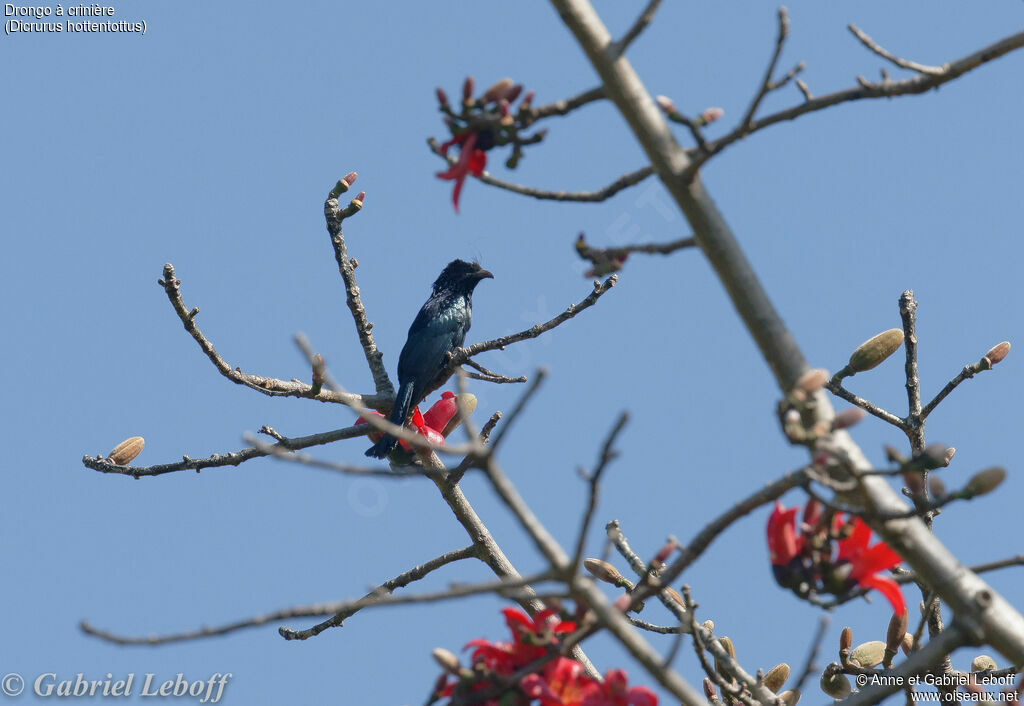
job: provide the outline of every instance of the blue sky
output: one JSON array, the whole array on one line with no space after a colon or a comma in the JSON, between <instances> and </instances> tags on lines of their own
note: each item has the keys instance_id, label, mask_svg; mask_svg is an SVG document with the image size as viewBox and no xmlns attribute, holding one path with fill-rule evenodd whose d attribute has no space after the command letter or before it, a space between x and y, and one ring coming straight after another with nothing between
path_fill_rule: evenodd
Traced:
<instances>
[{"instance_id":1,"label":"blue sky","mask_svg":"<svg viewBox=\"0 0 1024 706\"><path fill-rule=\"evenodd\" d=\"M313 640L286 644L271 627L160 648L118 648L81 635L78 620L129 633L156 633L212 625L287 606L352 597L413 565L469 542L429 482L361 480L264 460L239 467L135 480L85 470L79 461L138 433L148 442L139 464L241 449L242 434L266 424L292 436L350 424L347 409L304 401L268 399L223 380L181 328L156 281L165 262L175 263L187 305L200 307L199 324L232 366L285 379L309 374L290 337L305 331L347 389L371 391L324 227L322 201L339 176L356 169L367 207L344 228L375 333L392 375L408 326L442 266L454 257L477 258L496 275L477 290L471 342L508 333L549 317L590 291L571 244L581 230L594 245L675 239L690 231L653 180L600 205L542 203L468 182L458 216L424 139L443 135L432 90L440 84L453 96L468 72L483 86L508 74L548 102L596 85L596 78L568 32L547 4L379 3L212 3L119 3L114 19L147 22L146 35L11 35L0 39L4 84L2 193L6 255L0 263L5 322L3 419L8 439L0 519L0 556L7 571L0 671L99 679L131 673L197 679L232 672L224 703L422 704L437 672L429 650L504 635L497 599L368 611ZM846 105L771 128L729 149L703 170L707 185L811 363L836 371L859 342L899 323L896 301L906 287L918 293L922 389L931 393L999 340L1020 341L1021 92L1024 55L1017 52L924 96ZM618 517L636 549L651 555L669 533L684 541L733 500L805 461L782 440L773 412L778 395L767 368L702 256L687 250L668 257L634 257L599 305L543 338L484 356L482 363L512 376L546 365L552 374L502 451L502 463L554 536L571 545L586 495L574 468L593 463L600 440L623 408L633 414L605 483L596 526ZM800 2L789 4L793 30L781 66L804 60L810 90L821 94L877 75L882 63L844 29L852 21L897 54L938 65L1019 30L1024 16L1020 4ZM707 134L720 136L743 114L774 43L775 9L771 5L669 3L629 54L650 91L672 96L688 114L719 105L727 116ZM944 510L936 533L969 564L1019 554L1018 404L1023 379L1013 353L1002 366L962 386L928 421L928 438L958 447L946 484L956 488L976 469L1001 463L1011 474L998 494ZM764 509L732 527L684 577L719 633L731 635L746 668L802 664L818 614L772 582L764 546ZM592 189L644 164L642 152L611 105L596 104L548 124L549 136L510 174L492 152L492 173L541 188ZM542 566L532 547L480 478L466 477L465 492L511 558L524 573ZM829 629L828 660L842 625L852 625L856 642L883 636L889 608L879 600L842 607ZM902 366L893 360L849 386L894 411L903 412ZM882 463L881 445L906 443L883 423L868 419L854 433L871 459ZM621 649L601 637L586 646L601 669L626 666L637 683L651 684ZM489 577L484 566L460 562L414 587L420 591ZM520 390L474 383L479 417L510 407ZM601 2L597 8L617 34L642 4ZM323 458L357 463L366 444L362 439L318 450ZM988 577L1010 599L1023 595L1020 568ZM801 100L792 86L764 101L769 111ZM686 649L677 665L697 685L700 668ZM601 551L599 529L588 548Z\"/></svg>"}]
</instances>

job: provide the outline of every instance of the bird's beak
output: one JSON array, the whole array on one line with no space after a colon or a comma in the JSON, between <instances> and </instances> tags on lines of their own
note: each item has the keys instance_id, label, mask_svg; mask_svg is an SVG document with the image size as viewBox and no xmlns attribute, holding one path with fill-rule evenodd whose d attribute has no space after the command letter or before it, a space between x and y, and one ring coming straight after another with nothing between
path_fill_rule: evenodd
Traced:
<instances>
[{"instance_id":1,"label":"bird's beak","mask_svg":"<svg viewBox=\"0 0 1024 706\"><path fill-rule=\"evenodd\" d=\"M491 272L487 270L481 269L476 274L477 279L481 280L485 278L494 278L494 276Z\"/></svg>"}]
</instances>

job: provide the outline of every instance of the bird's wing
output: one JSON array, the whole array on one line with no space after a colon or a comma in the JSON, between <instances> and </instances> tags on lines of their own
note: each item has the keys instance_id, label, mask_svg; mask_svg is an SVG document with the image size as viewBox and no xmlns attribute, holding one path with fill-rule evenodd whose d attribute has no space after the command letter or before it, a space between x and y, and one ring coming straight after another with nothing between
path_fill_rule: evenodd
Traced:
<instances>
[{"instance_id":1,"label":"bird's wing","mask_svg":"<svg viewBox=\"0 0 1024 706\"><path fill-rule=\"evenodd\" d=\"M408 338L399 358L398 375L400 381L414 380L421 385L432 384L447 362L447 355L463 344L469 325L465 308L456 305L446 307L441 311L430 311L426 305L417 316L410 328Z\"/></svg>"}]
</instances>

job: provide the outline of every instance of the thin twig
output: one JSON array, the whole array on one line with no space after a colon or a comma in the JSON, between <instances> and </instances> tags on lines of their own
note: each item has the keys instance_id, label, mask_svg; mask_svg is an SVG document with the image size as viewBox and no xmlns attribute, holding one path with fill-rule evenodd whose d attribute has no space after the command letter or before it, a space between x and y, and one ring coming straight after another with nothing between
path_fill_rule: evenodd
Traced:
<instances>
[{"instance_id":1,"label":"thin twig","mask_svg":"<svg viewBox=\"0 0 1024 706\"><path fill-rule=\"evenodd\" d=\"M83 619L80 626L83 632L109 642L124 645L158 645L223 635L243 629L256 627L281 620L336 614L352 605L352 601L324 603L293 607L256 616L214 627L204 627L197 630L171 634L136 637L125 636L98 629ZM449 563L477 556L477 548L471 545L462 549L451 551L413 568L385 582L367 596L380 597L419 579ZM349 617L356 612L357 608L344 617Z\"/></svg>"},{"instance_id":2,"label":"thin twig","mask_svg":"<svg viewBox=\"0 0 1024 706\"><path fill-rule=\"evenodd\" d=\"M728 146L753 133L778 123L789 120L839 104L863 99L886 98L924 93L956 78L982 65L1024 46L1024 32L1018 32L968 55L942 65L940 74L920 73L904 80L875 83L864 81L853 87L816 97L808 98L809 92L804 92L805 102L752 121L748 126L742 123L726 135L707 144L707 149L693 153L693 162L686 168L689 174L695 173L709 158L719 153Z\"/></svg>"},{"instance_id":3,"label":"thin twig","mask_svg":"<svg viewBox=\"0 0 1024 706\"><path fill-rule=\"evenodd\" d=\"M788 79L773 87L773 77L786 40L789 32L789 22L788 13L785 7L779 7L778 12L778 27L776 41L773 53L759 88L740 123L741 128L749 131L753 124L753 120L760 103L767 94L779 86L784 84Z\"/></svg>"},{"instance_id":4,"label":"thin twig","mask_svg":"<svg viewBox=\"0 0 1024 706\"><path fill-rule=\"evenodd\" d=\"M124 466L115 464L101 457L83 457L82 462L86 467L99 472L125 475L140 478L144 476L156 476L184 470L197 470L228 466L237 466L246 461L280 452L284 452L307 448L365 435L372 429L363 424L311 435L291 438L282 437L277 444L252 447L222 454L218 453L204 458L196 459L186 456L179 462L145 466Z\"/></svg>"},{"instance_id":5,"label":"thin twig","mask_svg":"<svg viewBox=\"0 0 1024 706\"><path fill-rule=\"evenodd\" d=\"M349 401L374 409L389 408L393 401L393 393L389 396L374 395L342 394L326 390L314 394L313 386L296 381L288 381L243 373L238 367L233 368L219 355L213 345L204 335L195 323L198 308L189 310L184 303L180 291L181 281L176 278L174 266L168 262L163 269L163 277L158 282L165 292L171 304L186 330L193 338L222 375L231 381L269 396L294 397L314 399L324 402L345 403Z\"/></svg>"},{"instance_id":6,"label":"thin twig","mask_svg":"<svg viewBox=\"0 0 1024 706\"><path fill-rule=\"evenodd\" d=\"M477 362L470 359L463 363L478 371L481 374L467 373L469 377L486 381L498 383L523 383L527 382L527 376L511 377L505 376L494 372L486 368Z\"/></svg>"},{"instance_id":7,"label":"thin twig","mask_svg":"<svg viewBox=\"0 0 1024 706\"><path fill-rule=\"evenodd\" d=\"M616 439L630 418L628 412L622 412L605 439L595 468L586 478L588 482L588 500L581 523L575 550L571 566L572 571L577 571L582 559L589 527L596 509L600 486L600 478L608 464L615 458L617 454L612 447Z\"/></svg>"},{"instance_id":8,"label":"thin twig","mask_svg":"<svg viewBox=\"0 0 1024 706\"><path fill-rule=\"evenodd\" d=\"M673 626L659 625L648 622L632 616L627 616L631 624L640 629L659 634L688 634L692 631L686 626L677 625Z\"/></svg>"},{"instance_id":9,"label":"thin twig","mask_svg":"<svg viewBox=\"0 0 1024 706\"><path fill-rule=\"evenodd\" d=\"M414 477L439 477L444 476L444 472L440 472L414 465L406 467L364 467L322 460L309 455L288 450L274 445L261 443L258 439L247 434L243 437L257 449L263 451L279 460L305 466L327 470L347 475L374 476L392 479L402 479Z\"/></svg>"},{"instance_id":10,"label":"thin twig","mask_svg":"<svg viewBox=\"0 0 1024 706\"><path fill-rule=\"evenodd\" d=\"M680 554L667 568L662 574L662 582L667 584L676 580L682 572L696 560L718 536L734 522L761 506L775 500L791 489L806 484L808 476L804 468L786 474L774 482L770 483L738 503L706 525L682 550ZM646 588L643 593L650 595L652 591Z\"/></svg>"},{"instance_id":11,"label":"thin twig","mask_svg":"<svg viewBox=\"0 0 1024 706\"><path fill-rule=\"evenodd\" d=\"M653 168L648 165L635 171L626 173L604 187L592 191L578 192L539 189L509 182L494 177L486 171L476 178L483 183L519 194L543 200L582 202L603 202L622 190L640 183L653 174ZM454 164L457 160L454 156L441 154L440 145L435 138L428 138L428 145L432 151L450 164Z\"/></svg>"},{"instance_id":12,"label":"thin twig","mask_svg":"<svg viewBox=\"0 0 1024 706\"><path fill-rule=\"evenodd\" d=\"M488 448L488 453L492 455L496 452L497 448L505 437L514 422L520 415L531 398L535 395L548 374L546 368L539 368L535 373L532 383L528 386L514 406L507 418L506 422L494 437Z\"/></svg>"},{"instance_id":13,"label":"thin twig","mask_svg":"<svg viewBox=\"0 0 1024 706\"><path fill-rule=\"evenodd\" d=\"M920 415L922 422L928 417L938 404L942 402L957 386L966 380L973 378L976 374L987 369L979 362L967 365L961 370L959 374L949 381L943 388L921 411Z\"/></svg>"},{"instance_id":14,"label":"thin twig","mask_svg":"<svg viewBox=\"0 0 1024 706\"><path fill-rule=\"evenodd\" d=\"M330 192L324 204L324 211L327 228L330 235L337 265L345 287L347 304L354 321L358 337L371 373L378 396L393 397L395 393L394 388L383 364L383 354L377 347L372 334L373 324L368 320L355 277L355 263L348 255L347 248L342 231L342 222L346 216L358 211L362 206L362 201L354 200L344 209L339 208L338 197L347 191L357 175L353 172L338 182Z\"/></svg>"},{"instance_id":15,"label":"thin twig","mask_svg":"<svg viewBox=\"0 0 1024 706\"><path fill-rule=\"evenodd\" d=\"M825 388L837 396L864 410L882 420L906 432L909 428L907 421L890 412L879 407L873 403L852 393L845 389L835 376L825 384Z\"/></svg>"},{"instance_id":16,"label":"thin twig","mask_svg":"<svg viewBox=\"0 0 1024 706\"><path fill-rule=\"evenodd\" d=\"M630 254L637 253L669 255L681 249L698 246L694 237L686 237L662 243L647 243L604 248L590 246L583 241L581 233L580 239L577 243L576 249L581 258L594 264L596 270L601 267L607 267L614 262L618 265L612 269L618 269Z\"/></svg>"},{"instance_id":17,"label":"thin twig","mask_svg":"<svg viewBox=\"0 0 1024 706\"><path fill-rule=\"evenodd\" d=\"M913 453L919 454L924 449L924 423L921 417L920 383L917 360L916 316L917 304L912 290L904 290L899 300L899 307L904 334L906 388L908 400L907 432ZM924 472L922 486L927 488L927 471ZM927 499L925 495L921 500Z\"/></svg>"},{"instance_id":18,"label":"thin twig","mask_svg":"<svg viewBox=\"0 0 1024 706\"><path fill-rule=\"evenodd\" d=\"M826 633L830 620L829 616L823 614L819 621L818 627L811 643L807 658L798 678L795 684L792 688L796 691L802 691L804 685L811 674L816 668L815 663Z\"/></svg>"},{"instance_id":19,"label":"thin twig","mask_svg":"<svg viewBox=\"0 0 1024 706\"><path fill-rule=\"evenodd\" d=\"M383 585L360 599L342 603L337 613L327 620L303 630L294 630L284 627L279 628L278 633L287 640L304 640L318 635L325 630L334 627L340 627L346 619L362 608L404 604L437 602L486 593L502 593L510 589L526 587L533 583L551 580L550 573L542 573L531 576L515 579L504 579L476 584L458 585L445 590L420 594L396 596L390 595L392 590Z\"/></svg>"},{"instance_id":20,"label":"thin twig","mask_svg":"<svg viewBox=\"0 0 1024 706\"><path fill-rule=\"evenodd\" d=\"M925 65L898 57L889 52L879 45L869 36L852 23L848 25L849 31L854 34L861 43L874 53L886 59L899 67L927 75L941 76L945 69L941 67Z\"/></svg>"},{"instance_id":21,"label":"thin twig","mask_svg":"<svg viewBox=\"0 0 1024 706\"><path fill-rule=\"evenodd\" d=\"M661 0L649 0L647 5L643 11L637 18L629 29L620 40L614 43L612 50L616 54L621 55L627 50L629 46L651 23L661 3Z\"/></svg>"},{"instance_id":22,"label":"thin twig","mask_svg":"<svg viewBox=\"0 0 1024 706\"><path fill-rule=\"evenodd\" d=\"M508 345L525 340L535 338L574 317L597 302L599 298L610 290L617 283L617 277L613 274L603 282L595 282L593 291L578 303L569 305L561 314L542 324L536 324L530 328L520 332L478 343L459 350L453 355L450 365L452 369L462 364L470 358L484 352L501 349Z\"/></svg>"},{"instance_id":23,"label":"thin twig","mask_svg":"<svg viewBox=\"0 0 1024 706\"><path fill-rule=\"evenodd\" d=\"M534 121L553 116L563 116L582 106L606 98L603 86L597 86L568 99L564 99L547 104L541 105L531 109L531 116Z\"/></svg>"}]
</instances>

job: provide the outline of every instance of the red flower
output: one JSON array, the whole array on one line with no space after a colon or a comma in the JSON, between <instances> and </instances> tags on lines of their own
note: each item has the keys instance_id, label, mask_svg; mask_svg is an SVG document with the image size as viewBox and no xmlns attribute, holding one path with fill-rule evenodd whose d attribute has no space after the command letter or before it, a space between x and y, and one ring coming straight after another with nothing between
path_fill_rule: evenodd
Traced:
<instances>
[{"instance_id":1,"label":"red flower","mask_svg":"<svg viewBox=\"0 0 1024 706\"><path fill-rule=\"evenodd\" d=\"M803 533L798 534L796 524L796 515L800 509L795 507L787 510L777 501L767 524L767 539L773 574L778 584L793 591L801 597L806 597L810 592L813 584L811 574L805 561L804 552L806 545L806 538ZM805 519L812 520L816 523L819 515L816 506L809 503L804 512Z\"/></svg>"},{"instance_id":2,"label":"red flower","mask_svg":"<svg viewBox=\"0 0 1024 706\"><path fill-rule=\"evenodd\" d=\"M552 618L554 611L550 610L539 611L532 619L523 611L512 608L506 608L502 610L513 638L513 643L494 643L481 639L471 640L465 647L475 647L471 658L474 663L483 662L490 670L503 674L509 674L521 667L545 655L549 645L557 644L557 635L576 630L576 623Z\"/></svg>"},{"instance_id":3,"label":"red flower","mask_svg":"<svg viewBox=\"0 0 1024 706\"><path fill-rule=\"evenodd\" d=\"M586 675L581 664L568 658L559 657L544 667L541 674L531 674L520 680L520 687L526 695L532 699L539 699L540 706L581 706L585 691L592 682Z\"/></svg>"},{"instance_id":4,"label":"red flower","mask_svg":"<svg viewBox=\"0 0 1024 706\"><path fill-rule=\"evenodd\" d=\"M418 406L414 408L410 424L422 436L435 445L443 445L445 440L444 432L449 422L454 418L458 411L458 402L454 393L447 391L442 394L442 398L430 408L425 415L421 413ZM399 440L399 444L403 450L411 454L412 448L409 443L403 440ZM382 436L384 432L374 431L367 436L373 441L378 441ZM366 420L362 416L356 421L356 425L367 424ZM372 411L375 416L384 417L380 412Z\"/></svg>"},{"instance_id":5,"label":"red flower","mask_svg":"<svg viewBox=\"0 0 1024 706\"><path fill-rule=\"evenodd\" d=\"M607 670L604 683L590 682L585 689L579 706L657 706L658 702L657 696L650 690L645 687L637 686L627 688L627 680L626 671L619 669Z\"/></svg>"},{"instance_id":6,"label":"red flower","mask_svg":"<svg viewBox=\"0 0 1024 706\"><path fill-rule=\"evenodd\" d=\"M435 174L438 178L446 180L454 180L453 200L454 208L458 213L459 198L465 180L468 174L472 174L477 177L481 176L486 165L486 154L484 150L493 146L493 135L484 134L473 131L467 131L457 135L441 145L441 155L447 155L448 149L457 143L460 149L459 160L445 171Z\"/></svg>"},{"instance_id":7,"label":"red flower","mask_svg":"<svg viewBox=\"0 0 1024 706\"><path fill-rule=\"evenodd\" d=\"M645 687L628 687L625 670L608 670L604 683L599 683L588 677L581 663L559 655L519 681L517 688L494 676L507 677L519 669L550 653L551 647L558 647L559 635L576 630L576 623L558 619L552 610L541 611L532 618L521 610L508 608L502 610L512 635L512 642L492 642L482 639L471 640L465 648L474 648L472 654L473 670L465 670L465 675L450 681L446 675L433 690L439 700L460 694L467 695L486 689L492 690L500 683L503 694L485 702L485 706L537 704L541 706L657 706L657 697Z\"/></svg>"},{"instance_id":8,"label":"red flower","mask_svg":"<svg viewBox=\"0 0 1024 706\"><path fill-rule=\"evenodd\" d=\"M835 563L840 576L844 575L848 588L855 586L877 590L888 599L897 615L903 614L906 610L905 602L898 584L891 578L877 575L878 572L893 568L902 561L901 557L891 548L882 541L869 548L871 530L861 518L855 517L852 521L852 531L849 536L838 541L838 551Z\"/></svg>"}]
</instances>

